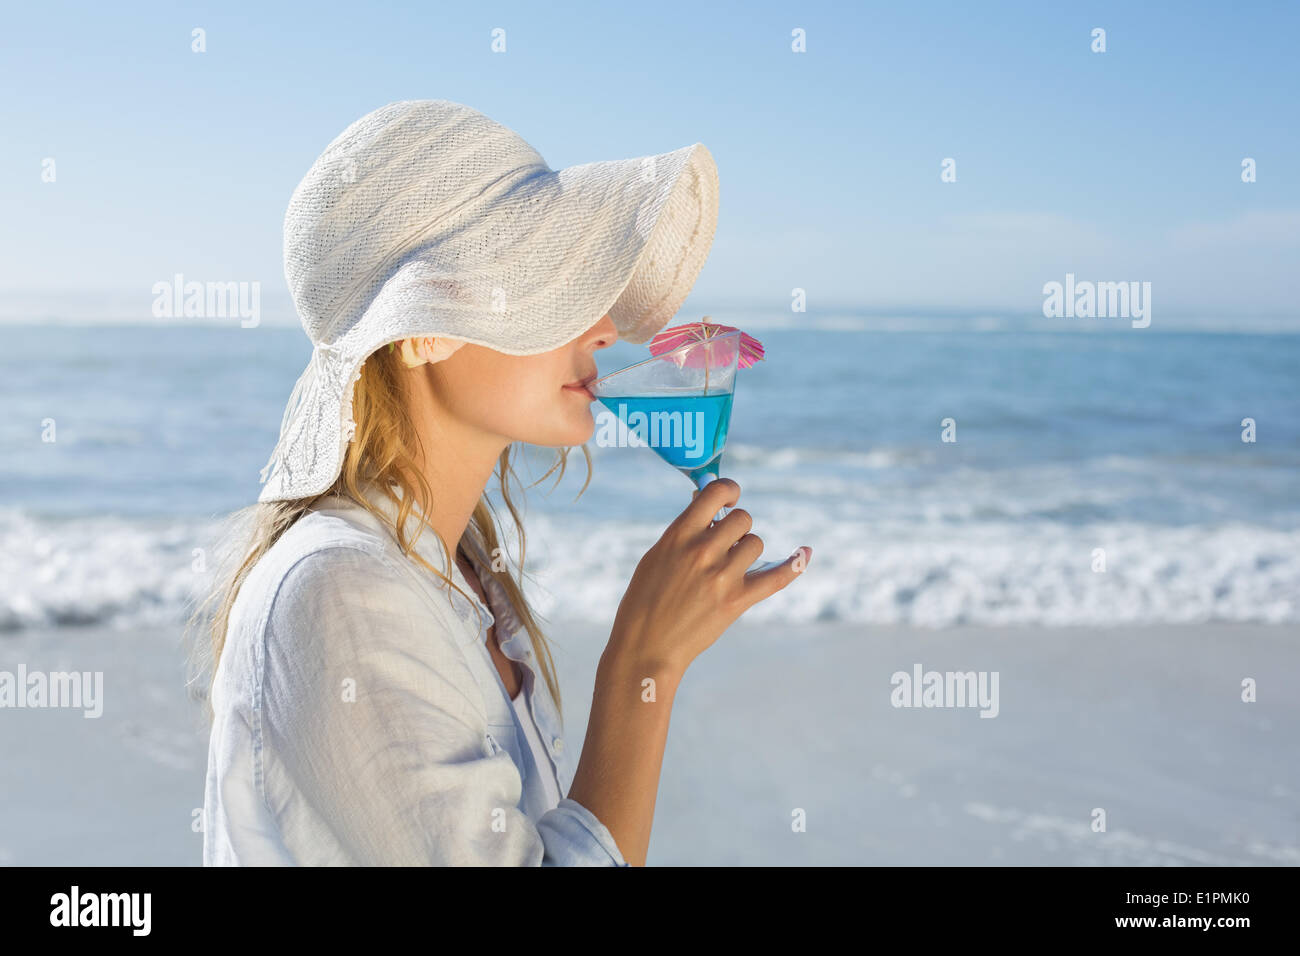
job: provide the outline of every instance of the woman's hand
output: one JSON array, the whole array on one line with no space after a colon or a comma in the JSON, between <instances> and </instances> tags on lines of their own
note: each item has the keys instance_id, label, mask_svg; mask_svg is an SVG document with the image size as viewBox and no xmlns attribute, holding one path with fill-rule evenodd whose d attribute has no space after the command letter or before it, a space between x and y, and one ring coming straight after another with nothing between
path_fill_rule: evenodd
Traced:
<instances>
[{"instance_id":1,"label":"woman's hand","mask_svg":"<svg viewBox=\"0 0 1300 956\"><path fill-rule=\"evenodd\" d=\"M745 573L763 552L762 540L750 532L752 517L742 509L734 509L715 524L712 517L724 506L734 506L741 490L735 480L720 478L709 483L674 521L640 561L618 609L607 652L680 674L749 607L783 589L801 573L812 554L805 545L779 566L752 574Z\"/></svg>"}]
</instances>

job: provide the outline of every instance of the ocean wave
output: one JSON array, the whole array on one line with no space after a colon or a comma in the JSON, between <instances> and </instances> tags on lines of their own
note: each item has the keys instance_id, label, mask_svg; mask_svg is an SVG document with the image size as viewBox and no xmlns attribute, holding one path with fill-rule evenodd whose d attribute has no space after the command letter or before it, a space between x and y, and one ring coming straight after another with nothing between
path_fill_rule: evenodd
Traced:
<instances>
[{"instance_id":1,"label":"ocean wave","mask_svg":"<svg viewBox=\"0 0 1300 956\"><path fill-rule=\"evenodd\" d=\"M790 501L769 520L758 516L754 530L767 543L769 558L809 543L815 556L801 580L748 612L745 620L797 624L826 621L923 627L1029 625L1045 626L1249 622L1293 623L1300 619L1300 532L1233 523L1209 527L1171 527L1139 523L1064 524L1050 521L829 521L816 505ZM19 512L0 513L0 631L96 624L118 627L180 625L192 601L212 585L216 523L203 521L39 520ZM524 587L540 612L549 617L610 623L638 561L663 531L663 525L551 514L533 509L529 516L529 575Z\"/></svg>"},{"instance_id":2,"label":"ocean wave","mask_svg":"<svg viewBox=\"0 0 1300 956\"><path fill-rule=\"evenodd\" d=\"M185 606L210 578L207 556L216 531L214 522L134 521L118 518L41 520L19 511L0 512L0 631L96 624L126 627L141 625L169 625L181 619Z\"/></svg>"},{"instance_id":3,"label":"ocean wave","mask_svg":"<svg viewBox=\"0 0 1300 956\"><path fill-rule=\"evenodd\" d=\"M728 463L740 466L755 466L780 472L796 468L847 469L873 471L900 467L929 465L939 457L931 448L899 446L873 448L867 451L846 450L816 447L782 446L772 447L729 441L724 453Z\"/></svg>"},{"instance_id":4,"label":"ocean wave","mask_svg":"<svg viewBox=\"0 0 1300 956\"><path fill-rule=\"evenodd\" d=\"M815 554L804 576L781 593L747 612L746 620L797 623L832 620L866 624L941 627L964 625L1033 625L1048 626L1238 622L1294 622L1300 619L1300 533L1245 525L1174 528L1141 524L1068 525L1018 522L964 524L826 522L815 509L790 508L774 522L758 521L754 530L766 543L769 557L781 557L775 546L811 545ZM558 521L538 535L546 552L539 560L538 579L548 589L533 596L545 613L570 615L579 607L585 617L609 622L639 556L658 537L655 528L583 529Z\"/></svg>"}]
</instances>

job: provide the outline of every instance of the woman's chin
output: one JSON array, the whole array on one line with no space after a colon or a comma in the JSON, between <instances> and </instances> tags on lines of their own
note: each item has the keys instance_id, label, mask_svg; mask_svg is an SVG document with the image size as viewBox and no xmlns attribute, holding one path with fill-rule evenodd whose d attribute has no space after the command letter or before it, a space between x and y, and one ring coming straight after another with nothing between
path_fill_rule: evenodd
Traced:
<instances>
[{"instance_id":1,"label":"woman's chin","mask_svg":"<svg viewBox=\"0 0 1300 956\"><path fill-rule=\"evenodd\" d=\"M590 411L586 410L575 413L570 408L559 428L549 432L543 440L535 440L528 443L550 447L567 447L580 446L591 440L595 432L595 423Z\"/></svg>"},{"instance_id":2,"label":"woman's chin","mask_svg":"<svg viewBox=\"0 0 1300 956\"><path fill-rule=\"evenodd\" d=\"M581 445L591 440L595 432L595 422L589 405L579 417L574 426L574 439L566 444L570 445Z\"/></svg>"},{"instance_id":3,"label":"woman's chin","mask_svg":"<svg viewBox=\"0 0 1300 956\"><path fill-rule=\"evenodd\" d=\"M564 443L569 446L575 446L584 444L592 439L595 431L595 424L589 415L587 421L575 429L572 439Z\"/></svg>"}]
</instances>

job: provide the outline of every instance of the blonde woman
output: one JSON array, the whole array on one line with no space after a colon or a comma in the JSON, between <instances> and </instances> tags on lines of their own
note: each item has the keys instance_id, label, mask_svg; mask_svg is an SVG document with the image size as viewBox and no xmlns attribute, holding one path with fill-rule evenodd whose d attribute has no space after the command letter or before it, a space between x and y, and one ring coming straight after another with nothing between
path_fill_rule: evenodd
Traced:
<instances>
[{"instance_id":1,"label":"blonde woman","mask_svg":"<svg viewBox=\"0 0 1300 956\"><path fill-rule=\"evenodd\" d=\"M617 339L644 342L676 312L704 262L716 225L718 176L702 144L655 156L551 170L518 135L471 109L445 100L389 104L353 124L326 149L295 192L285 223L285 271L314 353L290 400L257 504L238 514L228 542L229 571L196 617L210 634L203 671L212 722L205 796L205 865L644 865L674 693L687 667L746 609L791 583L811 552L758 575L745 572L763 550L742 508L714 523L716 511L739 500L735 482L717 480L698 494L640 561L622 600L598 668L586 739L572 771L550 649L510 564L486 492L494 477L517 529L522 566L524 537L510 487L512 449L519 443L557 448L561 474L570 449L591 439L595 353ZM642 697L646 678L656 682L653 703Z\"/></svg>"}]
</instances>

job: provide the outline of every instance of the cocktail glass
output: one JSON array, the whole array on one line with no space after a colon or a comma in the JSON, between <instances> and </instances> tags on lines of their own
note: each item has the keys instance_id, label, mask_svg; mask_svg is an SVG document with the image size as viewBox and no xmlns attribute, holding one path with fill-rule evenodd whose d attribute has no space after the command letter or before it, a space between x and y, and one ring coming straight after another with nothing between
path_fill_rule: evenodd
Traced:
<instances>
[{"instance_id":1,"label":"cocktail glass","mask_svg":"<svg viewBox=\"0 0 1300 956\"><path fill-rule=\"evenodd\" d=\"M590 391L637 439L682 473L700 490L720 476L720 464L728 432L742 334L738 331L694 341L609 374L589 384ZM778 566L781 561L758 561L748 571L755 572ZM724 507L714 518L719 521L730 510Z\"/></svg>"}]
</instances>

